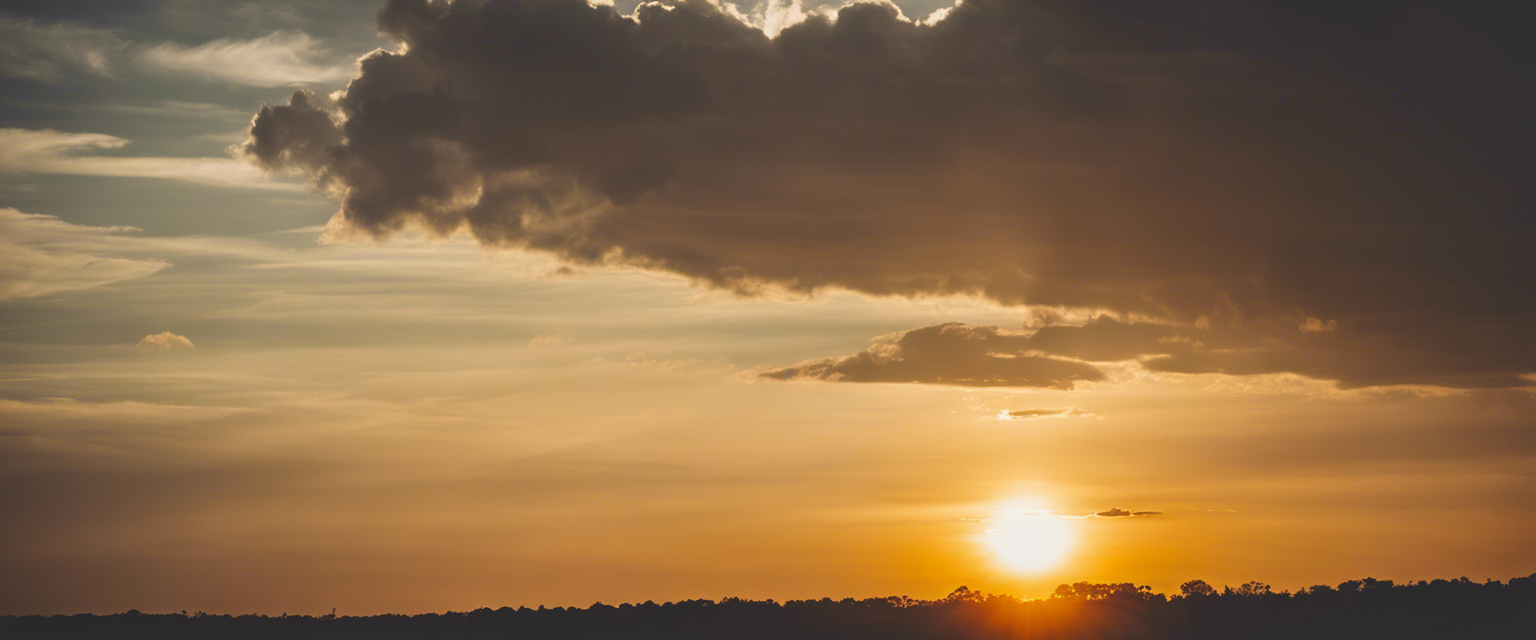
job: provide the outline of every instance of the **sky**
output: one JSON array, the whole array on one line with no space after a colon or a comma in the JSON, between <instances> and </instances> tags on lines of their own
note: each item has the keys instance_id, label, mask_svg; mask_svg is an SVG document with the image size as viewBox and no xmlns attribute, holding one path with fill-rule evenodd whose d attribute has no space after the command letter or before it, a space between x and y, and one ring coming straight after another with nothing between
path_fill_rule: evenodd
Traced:
<instances>
[{"instance_id":1,"label":"sky","mask_svg":"<svg viewBox=\"0 0 1536 640\"><path fill-rule=\"evenodd\" d=\"M1530 58L1526 9L1410 2L1354 7L1318 2L983 0L852 3L532 0L61 1L0 3L0 514L0 614L150 612L369 614L717 598L940 597L957 587L1042 598L1063 582L1134 582L1172 593L1187 579L1292 589L1361 578L1503 580L1536 572L1536 316L1529 96L1517 61Z\"/></svg>"}]
</instances>

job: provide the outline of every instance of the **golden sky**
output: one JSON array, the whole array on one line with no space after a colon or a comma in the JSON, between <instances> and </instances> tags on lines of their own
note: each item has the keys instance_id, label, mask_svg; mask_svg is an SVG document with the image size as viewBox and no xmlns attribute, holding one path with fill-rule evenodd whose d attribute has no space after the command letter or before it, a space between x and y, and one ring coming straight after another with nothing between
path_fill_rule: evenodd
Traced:
<instances>
[{"instance_id":1,"label":"golden sky","mask_svg":"<svg viewBox=\"0 0 1536 640\"><path fill-rule=\"evenodd\" d=\"M1508 27L1486 12L1390 13L1254 2L1219 11L1184 1L1125 11L1102 3L1010 0L828 4L511 0L195 3L168 1L102 6L21 2L1 14L0 149L0 614L153 611L369 614L712 598L939 597L959 586L1040 598L1065 581L1133 582L1171 593L1186 579L1291 589L1352 579L1508 578L1535 572L1536 322L1528 202L1529 127L1500 77L1511 58Z\"/></svg>"}]
</instances>

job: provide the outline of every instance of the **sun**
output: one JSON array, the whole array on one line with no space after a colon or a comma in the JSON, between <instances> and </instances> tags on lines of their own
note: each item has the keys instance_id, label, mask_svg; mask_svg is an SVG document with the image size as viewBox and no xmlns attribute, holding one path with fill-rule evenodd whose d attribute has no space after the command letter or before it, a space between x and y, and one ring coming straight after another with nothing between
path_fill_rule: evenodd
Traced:
<instances>
[{"instance_id":1,"label":"sun","mask_svg":"<svg viewBox=\"0 0 1536 640\"><path fill-rule=\"evenodd\" d=\"M1076 519L1061 516L1048 511L1028 510L1009 510L995 513L988 523L989 527L984 535L984 540L1001 565L1010 570L1021 573L1037 573L1057 567L1069 556L1076 540Z\"/></svg>"}]
</instances>

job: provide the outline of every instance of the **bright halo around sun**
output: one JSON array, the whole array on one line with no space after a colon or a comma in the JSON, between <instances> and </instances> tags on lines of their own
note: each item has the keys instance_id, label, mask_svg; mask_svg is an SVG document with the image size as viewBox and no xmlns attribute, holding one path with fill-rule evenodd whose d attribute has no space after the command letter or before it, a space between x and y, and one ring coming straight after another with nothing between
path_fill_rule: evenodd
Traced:
<instances>
[{"instance_id":1,"label":"bright halo around sun","mask_svg":"<svg viewBox=\"0 0 1536 640\"><path fill-rule=\"evenodd\" d=\"M1069 556L1076 541L1077 519L1042 510L1005 510L992 514L983 538L1001 565L1010 570L1021 573L1038 573L1057 567Z\"/></svg>"}]
</instances>

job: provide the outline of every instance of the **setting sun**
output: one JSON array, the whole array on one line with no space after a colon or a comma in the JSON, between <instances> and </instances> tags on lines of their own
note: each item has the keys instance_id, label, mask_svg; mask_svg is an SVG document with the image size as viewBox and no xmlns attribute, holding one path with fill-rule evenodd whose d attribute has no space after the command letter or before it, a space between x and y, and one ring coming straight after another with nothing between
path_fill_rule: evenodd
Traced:
<instances>
[{"instance_id":1,"label":"setting sun","mask_svg":"<svg viewBox=\"0 0 1536 640\"><path fill-rule=\"evenodd\" d=\"M1012 510L995 513L983 538L999 562L1009 570L1024 573L1035 573L1057 567L1070 555L1076 541L1075 519L1063 517L1047 511Z\"/></svg>"}]
</instances>

